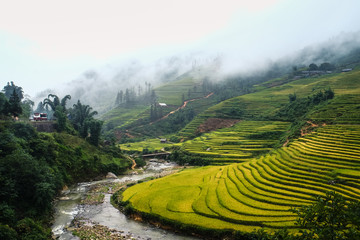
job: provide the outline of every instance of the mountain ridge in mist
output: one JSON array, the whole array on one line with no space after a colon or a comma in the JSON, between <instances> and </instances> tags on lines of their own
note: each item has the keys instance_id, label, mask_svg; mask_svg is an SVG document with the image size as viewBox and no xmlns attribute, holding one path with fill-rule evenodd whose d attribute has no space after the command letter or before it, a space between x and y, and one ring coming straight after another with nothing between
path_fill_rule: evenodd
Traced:
<instances>
[{"instance_id":1,"label":"mountain ridge in mist","mask_svg":"<svg viewBox=\"0 0 360 240\"><path fill-rule=\"evenodd\" d=\"M254 72L267 71L275 66L279 68L286 68L290 71L292 66L307 66L311 63L319 64L323 62L328 62L339 65L343 62L348 61L352 51L358 51L360 44L360 32L354 33L343 33L324 42L309 46L290 54L280 57L275 60L267 59L259 59L258 63L247 70L242 69L242 66L237 65L237 61L233 61L229 62L225 55L201 53L181 54L168 57L162 57L155 61L149 62L133 59L117 64L109 64L101 68L87 70L82 75L68 83L62 91L53 91L61 96L68 94L72 95L71 105L80 99L82 103L91 105L97 111L104 113L112 108L118 91L139 86L144 86L145 82L150 83L152 87L156 87L167 82L174 81L180 76L198 66L207 66L216 63L219 69L215 80L220 81L230 75L252 76ZM49 92L43 91L42 94L38 94L37 99L43 100ZM239 59L241 58L241 54L239 54Z\"/></svg>"}]
</instances>

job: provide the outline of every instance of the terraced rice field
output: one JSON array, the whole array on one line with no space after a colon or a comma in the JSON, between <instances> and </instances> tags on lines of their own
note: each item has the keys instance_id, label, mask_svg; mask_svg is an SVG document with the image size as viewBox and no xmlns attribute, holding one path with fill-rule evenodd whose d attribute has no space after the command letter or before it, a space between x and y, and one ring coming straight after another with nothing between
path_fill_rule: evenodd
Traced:
<instances>
[{"instance_id":1,"label":"terraced rice field","mask_svg":"<svg viewBox=\"0 0 360 240\"><path fill-rule=\"evenodd\" d=\"M142 212L154 214L186 224L191 224L216 229L233 229L245 232L250 232L257 228L264 227L270 230L287 227L296 229L294 223L296 216L288 209L312 202L315 196L324 195L326 191L335 191L341 194L347 199L360 199L360 125L328 125L317 129L317 131L295 141L284 147L257 159L242 163L223 166L214 166L185 170L173 175L136 185L129 188L123 193L123 201L128 201L132 207Z\"/></svg>"},{"instance_id":2,"label":"terraced rice field","mask_svg":"<svg viewBox=\"0 0 360 240\"><path fill-rule=\"evenodd\" d=\"M315 91L319 91L331 87L335 93L335 99L331 100L328 106L313 113L312 121L323 121L340 124L359 124L360 118L360 98L359 94L360 84L360 69L357 68L352 71L347 73L341 73L326 75L316 78L309 78L292 81L283 85L273 87L265 88L271 81L265 83L261 86L254 87L259 90L256 92L229 99L211 107L199 115L182 130L178 134L185 139L193 138L199 125L203 123L209 118L217 118L249 120L263 120L264 118L273 116L279 109L282 105L288 103L290 94L296 93L298 98L304 98L310 95Z\"/></svg>"},{"instance_id":3,"label":"terraced rice field","mask_svg":"<svg viewBox=\"0 0 360 240\"><path fill-rule=\"evenodd\" d=\"M286 122L253 121L252 121L242 121L230 128L219 129L219 130L209 133L188 141L183 144L183 149L188 152L206 157L210 157L212 160L211 164L226 164L246 161L255 156L266 153L271 150L274 145L279 141L275 140L285 131L290 124ZM275 134L271 139L266 133Z\"/></svg>"}]
</instances>

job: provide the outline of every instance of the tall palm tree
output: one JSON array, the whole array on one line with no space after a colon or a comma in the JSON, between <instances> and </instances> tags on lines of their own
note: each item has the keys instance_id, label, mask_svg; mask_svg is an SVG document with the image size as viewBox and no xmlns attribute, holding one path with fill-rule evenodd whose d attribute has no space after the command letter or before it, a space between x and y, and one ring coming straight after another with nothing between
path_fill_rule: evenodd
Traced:
<instances>
[{"instance_id":1,"label":"tall palm tree","mask_svg":"<svg viewBox=\"0 0 360 240\"><path fill-rule=\"evenodd\" d=\"M55 111L57 106L62 106L64 111L66 111L66 102L71 99L71 97L70 95L66 95L65 97L60 100L58 96L54 94L49 94L48 97L43 100L43 104L44 106L46 105L50 106L53 111ZM52 98L53 100L49 99Z\"/></svg>"},{"instance_id":2,"label":"tall palm tree","mask_svg":"<svg viewBox=\"0 0 360 240\"><path fill-rule=\"evenodd\" d=\"M94 118L92 117L98 114L98 112L96 111L92 111L92 108L88 105L82 105L79 99L76 105L75 103L73 106L71 117L71 121L73 124L75 129L79 131L81 136L85 137L87 136L88 128L88 122Z\"/></svg>"}]
</instances>

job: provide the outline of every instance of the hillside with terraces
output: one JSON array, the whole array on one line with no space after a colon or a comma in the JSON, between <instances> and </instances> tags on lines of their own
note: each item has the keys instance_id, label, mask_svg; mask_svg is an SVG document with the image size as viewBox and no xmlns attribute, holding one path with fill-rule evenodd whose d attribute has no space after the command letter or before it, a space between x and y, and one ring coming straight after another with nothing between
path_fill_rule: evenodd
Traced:
<instances>
[{"instance_id":1,"label":"hillside with terraces","mask_svg":"<svg viewBox=\"0 0 360 240\"><path fill-rule=\"evenodd\" d=\"M208 166L189 169L170 176L135 185L116 196L117 200L138 214L162 220L173 226L194 227L189 229L212 229L225 230L230 229L244 233L249 233L257 229L264 228L272 232L285 227L294 232L299 230L295 224L296 216L290 209L311 204L316 196L323 196L329 191L335 191L351 201L360 199L360 71L358 66L354 71L300 79L271 87L266 83L256 85L256 92L229 99L211 107L201 113L183 129L177 133L177 137L183 140L179 143L167 143L166 148L177 147L186 153L209 159ZM309 102L320 92L330 88L336 93L333 98L304 108L304 112L293 118L281 116L283 109L290 108L289 95L296 93L297 98ZM199 134L199 126L211 118L237 120L232 127L217 129L193 138ZM140 141L140 145L151 148L151 144Z\"/></svg>"}]
</instances>

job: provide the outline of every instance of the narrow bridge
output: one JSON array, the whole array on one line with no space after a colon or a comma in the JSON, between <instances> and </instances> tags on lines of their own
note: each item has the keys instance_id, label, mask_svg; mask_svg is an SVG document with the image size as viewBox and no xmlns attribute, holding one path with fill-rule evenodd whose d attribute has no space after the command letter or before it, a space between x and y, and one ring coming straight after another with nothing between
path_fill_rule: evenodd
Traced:
<instances>
[{"instance_id":1,"label":"narrow bridge","mask_svg":"<svg viewBox=\"0 0 360 240\"><path fill-rule=\"evenodd\" d=\"M143 158L147 158L160 157L160 156L163 157L167 158L171 153L169 152L158 152L160 153L146 154L142 155Z\"/></svg>"}]
</instances>

